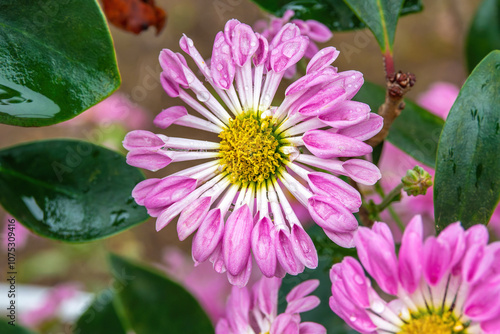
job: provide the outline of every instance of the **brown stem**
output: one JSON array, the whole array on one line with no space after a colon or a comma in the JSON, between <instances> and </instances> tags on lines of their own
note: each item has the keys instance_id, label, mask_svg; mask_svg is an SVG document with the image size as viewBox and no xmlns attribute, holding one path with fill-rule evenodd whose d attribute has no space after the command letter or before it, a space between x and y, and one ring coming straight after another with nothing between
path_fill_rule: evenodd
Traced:
<instances>
[{"instance_id":1,"label":"brown stem","mask_svg":"<svg viewBox=\"0 0 500 334\"><path fill-rule=\"evenodd\" d=\"M404 95L411 89L415 83L415 75L411 73L403 73L399 71L386 79L387 90L384 104L381 105L377 113L384 118L384 124L382 130L376 135L367 141L365 142L374 147L379 144L387 137L390 128L395 119L398 117L405 106L403 99Z\"/></svg>"},{"instance_id":2,"label":"brown stem","mask_svg":"<svg viewBox=\"0 0 500 334\"><path fill-rule=\"evenodd\" d=\"M395 72L394 67L394 62L392 54L391 55L390 51L386 51L386 52L387 53L383 54L384 66L386 74L386 80L388 80L393 76Z\"/></svg>"}]
</instances>

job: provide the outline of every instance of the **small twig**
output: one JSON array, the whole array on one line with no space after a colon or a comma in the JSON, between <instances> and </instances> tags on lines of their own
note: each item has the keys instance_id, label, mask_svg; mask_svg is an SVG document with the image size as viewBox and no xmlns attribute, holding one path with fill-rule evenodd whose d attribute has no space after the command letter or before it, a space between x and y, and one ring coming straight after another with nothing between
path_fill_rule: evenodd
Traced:
<instances>
[{"instance_id":1,"label":"small twig","mask_svg":"<svg viewBox=\"0 0 500 334\"><path fill-rule=\"evenodd\" d=\"M387 90L384 104L381 105L377 113L384 118L384 124L382 130L376 135L367 141L365 142L374 147L381 143L387 137L390 128L395 119L399 116L405 105L403 101L404 96L411 88L415 83L415 75L411 73L403 73L400 71L390 77L389 76L386 82Z\"/></svg>"}]
</instances>

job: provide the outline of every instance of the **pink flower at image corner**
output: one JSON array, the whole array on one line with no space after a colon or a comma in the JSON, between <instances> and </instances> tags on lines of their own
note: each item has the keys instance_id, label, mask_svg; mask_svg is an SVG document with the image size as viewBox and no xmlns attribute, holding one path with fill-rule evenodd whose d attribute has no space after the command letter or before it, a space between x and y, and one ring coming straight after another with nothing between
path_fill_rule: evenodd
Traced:
<instances>
[{"instance_id":1,"label":"pink flower at image corner","mask_svg":"<svg viewBox=\"0 0 500 334\"><path fill-rule=\"evenodd\" d=\"M415 216L410 222L404 232L398 257L396 254L393 236L388 226L384 223L375 223L372 229L361 226L356 237L356 246L361 265L355 258L345 257L342 262L334 265L330 273L332 284L331 309L354 329L361 333L459 333L498 334L500 330L500 249L500 242L495 242L488 245L488 230L483 224L476 225L465 231L458 222L450 225L437 236L430 236L424 240L423 224L420 216ZM369 278L365 276L365 269L384 293L394 297L388 303L372 286Z\"/></svg>"},{"instance_id":2,"label":"pink flower at image corner","mask_svg":"<svg viewBox=\"0 0 500 334\"><path fill-rule=\"evenodd\" d=\"M310 59L319 51L319 49L315 42L324 43L330 40L333 35L329 28L323 24L315 20L309 20L305 21L298 19L289 20L296 14L293 10L286 10L281 18L272 16L269 20L264 19L256 21L253 27L255 31L259 33L265 38L270 41L278 34L282 27L289 22L296 24L299 28L302 35L309 37L309 43L303 58ZM295 65L288 67L283 76L288 79L293 78L297 71Z\"/></svg>"},{"instance_id":3,"label":"pink flower at image corner","mask_svg":"<svg viewBox=\"0 0 500 334\"><path fill-rule=\"evenodd\" d=\"M257 334L261 333L278 334L326 334L326 330L322 325L312 322L301 322L300 313L306 312L315 308L319 305L320 301L317 296L310 295L319 285L319 280L309 280L301 283L292 289L286 297L287 305L284 313L278 314L278 294L281 283L281 278L269 278L263 277L253 285L252 290L246 287L240 288L234 286L227 302L225 317L219 320L216 327L216 334Z\"/></svg>"},{"instance_id":4,"label":"pink flower at image corner","mask_svg":"<svg viewBox=\"0 0 500 334\"><path fill-rule=\"evenodd\" d=\"M387 141L384 144L383 152L380 160L379 167L382 173L382 185L385 191L389 191L399 184L406 171L418 165L425 169L428 173L434 176L435 170L424 165L408 155ZM425 195L413 196L409 196L403 192L401 201L393 204L392 205L397 213L402 217L403 221L407 221L413 216L417 214L421 215L426 223L424 226L426 236L432 234L434 229L434 219L433 188L430 188ZM449 83L443 82L436 82L430 86L428 90L420 95L417 100L418 104L445 120L460 91L459 87ZM497 208L494 212L489 224L489 227L493 229L498 237L500 234L500 208ZM381 218L392 225L392 220L388 214L384 212ZM399 240L398 229L392 229Z\"/></svg>"},{"instance_id":5,"label":"pink flower at image corner","mask_svg":"<svg viewBox=\"0 0 500 334\"><path fill-rule=\"evenodd\" d=\"M333 46L319 51L307 65L306 74L288 87L280 105L271 105L286 70L293 66L305 55L310 39L302 34L297 24L286 23L270 42L250 27L236 20L230 20L216 36L209 68L191 40L186 35L179 40L181 49L191 56L205 78L205 82L198 79L181 54L165 49L160 55L162 85L169 96L178 97L204 118L193 115L183 106L171 107L161 112L154 120L155 125L164 129L174 124L218 134L220 142L171 137L146 131L131 131L122 143L128 151L127 161L130 165L154 171L164 168L173 162L207 159L211 161L193 166L161 179L153 178L137 184L132 194L138 204L146 207L150 215L157 218L156 227L159 232L178 215L177 230L180 241L195 233L192 244L192 255L195 263L212 262L217 273L225 273L232 284L242 286L247 285L252 269L252 254L261 272L268 277L300 274L305 267L316 268L318 261L316 249L282 190L288 190L309 212L314 220L334 242L344 247L353 247L353 237L359 225L353 214L361 204L360 193L335 175L346 175L360 183L373 185L381 176L377 166L363 159L338 159L356 157L370 153L373 149L363 142L381 130L382 118L371 112L368 105L350 100L364 83L362 73L355 71L340 72L330 65L340 54ZM221 104L204 85L210 84L221 99ZM315 172L312 167L325 169L334 174Z\"/></svg>"}]
</instances>

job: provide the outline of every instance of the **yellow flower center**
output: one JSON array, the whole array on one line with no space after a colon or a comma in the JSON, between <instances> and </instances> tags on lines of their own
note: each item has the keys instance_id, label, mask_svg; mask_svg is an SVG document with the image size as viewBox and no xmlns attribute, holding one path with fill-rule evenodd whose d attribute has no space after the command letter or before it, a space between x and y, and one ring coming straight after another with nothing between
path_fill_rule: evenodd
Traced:
<instances>
[{"instance_id":1,"label":"yellow flower center","mask_svg":"<svg viewBox=\"0 0 500 334\"><path fill-rule=\"evenodd\" d=\"M271 116L263 119L259 116L250 113L229 121L229 126L218 135L221 139L220 146L221 164L224 165L224 171L229 173L232 183L241 183L246 184L252 182L260 183L268 179L277 172L282 165L284 158L278 151L280 144L274 133L274 127L270 124Z\"/></svg>"},{"instance_id":2,"label":"yellow flower center","mask_svg":"<svg viewBox=\"0 0 500 334\"><path fill-rule=\"evenodd\" d=\"M466 333L467 324L462 324L452 312L447 311L442 314L429 313L425 312L416 314L412 314L412 319L406 324L402 326L402 330L397 334L425 334L429 333L438 334L461 334Z\"/></svg>"}]
</instances>

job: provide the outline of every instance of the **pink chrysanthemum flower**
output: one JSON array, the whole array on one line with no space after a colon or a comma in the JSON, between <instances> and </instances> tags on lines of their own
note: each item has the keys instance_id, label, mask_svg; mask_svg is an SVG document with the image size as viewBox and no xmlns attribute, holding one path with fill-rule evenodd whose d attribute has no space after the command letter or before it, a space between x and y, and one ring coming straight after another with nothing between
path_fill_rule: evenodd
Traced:
<instances>
[{"instance_id":1,"label":"pink chrysanthemum flower","mask_svg":"<svg viewBox=\"0 0 500 334\"><path fill-rule=\"evenodd\" d=\"M154 171L178 161L209 159L213 160L181 171L162 179L149 179L138 184L132 194L138 204L145 206L151 216L157 217L156 227L159 231L180 214L176 227L181 241L197 230L192 243L192 257L198 263L210 260L217 272L227 272L231 284L245 285L251 272L251 250L262 273L268 277L301 273L305 267L316 268L318 259L315 247L290 205L282 188L288 189L298 201L308 209L313 219L333 241L344 247L354 247L353 236L359 225L352 213L358 211L361 201L359 193L344 181L328 173L313 171L313 167L348 176L362 184L373 184L381 177L378 168L366 160L341 158L363 156L373 149L363 142L379 131L382 124L381 117L372 113L366 104L349 100L356 94L363 82L362 74L355 71L340 72L330 65L339 54L333 47L321 50L309 62L306 75L288 87L283 102L277 106L271 105L285 70L301 59L308 45L308 38L301 35L298 26L286 24L270 43L247 25L231 19L215 39L210 69L187 36L180 39L181 49L191 56L226 107L221 104L195 75L182 55L166 49L160 53L163 87L170 96L180 98L205 119L192 115L182 106L169 107L156 117L154 123L161 128L176 124L218 134L219 142L170 137L145 131L132 131L124 138L124 147L130 151L126 157L129 164ZM187 93L192 90L196 98ZM304 153L304 147L312 154Z\"/></svg>"},{"instance_id":2,"label":"pink chrysanthemum flower","mask_svg":"<svg viewBox=\"0 0 500 334\"><path fill-rule=\"evenodd\" d=\"M436 237L432 236L423 241L422 222L420 216L415 216L409 224L404 233L398 259L395 252L395 246L392 234L385 223L375 223L372 229L361 227L356 237L356 245L363 268L353 257L347 257L339 264L333 266L330 275L332 282L332 296L330 300L330 307L353 328L362 333L437 334L484 333L500 333L500 241L488 245L488 232L484 225L475 225L466 231L457 223L448 226ZM389 302L381 298L371 286L370 281L365 275L363 267L372 277L384 293L397 297Z\"/></svg>"},{"instance_id":3,"label":"pink chrysanthemum flower","mask_svg":"<svg viewBox=\"0 0 500 334\"><path fill-rule=\"evenodd\" d=\"M303 282L292 289L286 297L287 305L285 312L278 315L278 294L282 279L276 278L267 278L263 277L255 283L251 291L245 287L243 288L233 287L231 294L228 299L226 306L226 317L219 320L216 329L216 334L257 334L261 333L274 334L326 334L326 330L322 325L312 322L301 322L300 313L314 309L320 302L319 297L308 295L319 286L319 280L310 280Z\"/></svg>"},{"instance_id":4,"label":"pink chrysanthemum flower","mask_svg":"<svg viewBox=\"0 0 500 334\"><path fill-rule=\"evenodd\" d=\"M305 21L298 19L289 20L296 14L293 10L287 10L281 18L272 16L270 20L259 20L254 25L254 29L267 39L272 40L280 31L284 25L290 22L298 26L302 35L309 37L309 43L305 52L304 57L310 60L319 50L319 49L315 42L324 43L329 41L333 35L327 26L315 20L309 20ZM296 66L292 65L284 73L284 78L292 78L296 73Z\"/></svg>"}]
</instances>

